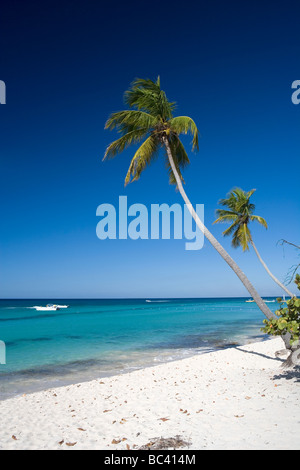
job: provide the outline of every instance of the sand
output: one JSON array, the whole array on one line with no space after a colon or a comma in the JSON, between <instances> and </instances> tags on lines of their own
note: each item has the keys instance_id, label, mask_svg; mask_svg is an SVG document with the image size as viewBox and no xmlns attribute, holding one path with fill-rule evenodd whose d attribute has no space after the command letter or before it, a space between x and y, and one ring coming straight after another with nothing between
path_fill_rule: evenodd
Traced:
<instances>
[{"instance_id":1,"label":"sand","mask_svg":"<svg viewBox=\"0 0 300 470\"><path fill-rule=\"evenodd\" d=\"M0 449L59 449L63 450L86 449L118 450L137 449L159 438L173 438L179 435L185 443L183 450L220 449L300 449L300 369L286 370L281 369L282 359L275 358L275 352L284 346L280 337L265 341L205 354L136 371L126 374L44 391L10 399L0 402Z\"/></svg>"}]
</instances>

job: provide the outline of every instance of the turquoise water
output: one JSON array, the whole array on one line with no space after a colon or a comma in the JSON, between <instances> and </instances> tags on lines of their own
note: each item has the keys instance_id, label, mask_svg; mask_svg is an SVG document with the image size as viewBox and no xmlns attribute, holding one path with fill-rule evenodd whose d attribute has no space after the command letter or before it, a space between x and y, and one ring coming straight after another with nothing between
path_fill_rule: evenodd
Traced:
<instances>
[{"instance_id":1,"label":"turquoise water","mask_svg":"<svg viewBox=\"0 0 300 470\"><path fill-rule=\"evenodd\" d=\"M0 365L0 399L14 395L116 374L225 347L260 340L266 338L260 331L264 317L255 303L246 303L244 299L230 299L182 299L149 301L141 300L0 300L0 340L4 341L6 346L6 365ZM70 308L57 311L36 311L32 306L48 303L68 304ZM275 302L267 304L274 311L279 305Z\"/></svg>"}]
</instances>

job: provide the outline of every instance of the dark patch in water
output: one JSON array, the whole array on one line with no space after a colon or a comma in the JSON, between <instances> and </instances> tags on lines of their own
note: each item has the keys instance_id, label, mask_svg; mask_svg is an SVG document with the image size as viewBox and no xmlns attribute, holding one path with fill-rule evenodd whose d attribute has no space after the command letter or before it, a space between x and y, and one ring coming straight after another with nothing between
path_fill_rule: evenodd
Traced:
<instances>
[{"instance_id":1,"label":"dark patch in water","mask_svg":"<svg viewBox=\"0 0 300 470\"><path fill-rule=\"evenodd\" d=\"M7 347L14 346L15 346L21 343L29 343L42 342L53 341L53 338L47 337L42 337L40 338L29 338L19 339L15 341L9 341L5 343Z\"/></svg>"}]
</instances>

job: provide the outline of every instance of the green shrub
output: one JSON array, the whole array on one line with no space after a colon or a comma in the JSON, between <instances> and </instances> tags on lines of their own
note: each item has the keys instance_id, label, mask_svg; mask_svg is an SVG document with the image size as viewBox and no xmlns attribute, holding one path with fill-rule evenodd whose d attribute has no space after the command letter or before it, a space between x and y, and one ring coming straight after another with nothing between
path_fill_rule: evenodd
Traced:
<instances>
[{"instance_id":1,"label":"green shrub","mask_svg":"<svg viewBox=\"0 0 300 470\"><path fill-rule=\"evenodd\" d=\"M294 297L286 301L286 307L281 297L277 299L281 306L275 313L279 319L266 320L262 321L265 325L261 330L266 333L271 335L278 336L282 336L287 333L291 334L290 343L292 345L299 341L300 333L300 298ZM300 276L298 273L295 278L295 283L300 291Z\"/></svg>"}]
</instances>

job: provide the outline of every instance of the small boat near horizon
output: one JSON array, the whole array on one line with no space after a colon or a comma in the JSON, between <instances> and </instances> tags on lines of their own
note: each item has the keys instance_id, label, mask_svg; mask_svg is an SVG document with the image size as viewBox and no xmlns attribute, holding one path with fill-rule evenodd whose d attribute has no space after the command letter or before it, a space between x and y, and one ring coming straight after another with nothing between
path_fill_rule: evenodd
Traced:
<instances>
[{"instance_id":1,"label":"small boat near horizon","mask_svg":"<svg viewBox=\"0 0 300 470\"><path fill-rule=\"evenodd\" d=\"M60 309L58 305L48 304L45 306L36 306L32 308L34 308L38 311L55 311Z\"/></svg>"}]
</instances>

